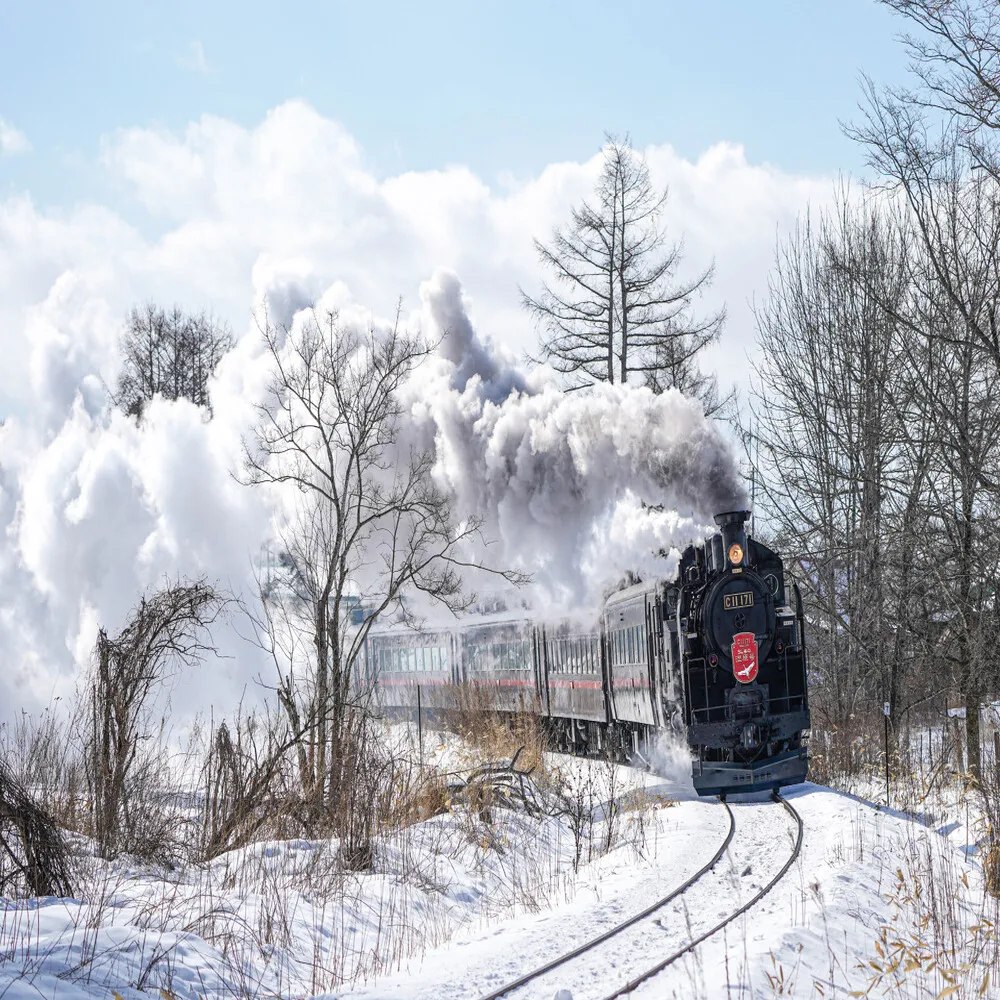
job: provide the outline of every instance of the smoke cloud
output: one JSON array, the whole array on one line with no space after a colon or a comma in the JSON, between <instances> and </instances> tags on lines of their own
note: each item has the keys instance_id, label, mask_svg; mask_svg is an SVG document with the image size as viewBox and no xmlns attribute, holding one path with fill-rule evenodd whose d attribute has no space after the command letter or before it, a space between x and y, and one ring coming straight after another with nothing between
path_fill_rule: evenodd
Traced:
<instances>
[{"instance_id":1,"label":"smoke cloud","mask_svg":"<svg viewBox=\"0 0 1000 1000\"><path fill-rule=\"evenodd\" d=\"M276 530L275 497L241 485L233 475L269 371L258 328L252 323L222 364L211 387L213 419L186 401L153 400L140 424L111 408L104 385L118 329L97 288L81 289L68 279L29 319L35 334L31 369L42 406L0 428L0 521L8 543L0 550L0 696L8 711L36 707L56 695L68 696L90 656L99 625L115 632L145 589L179 577L201 576L240 597L254 593L254 561ZM565 609L599 605L602 592L629 570L648 576L673 573L677 549L711 530L711 516L745 500L730 448L716 423L705 419L698 404L675 392L657 396L642 388L602 386L586 393L562 394L546 369L525 373L499 348L477 334L456 274L440 269L420 288L421 308L406 322L419 325L436 349L404 387L405 422L400 447L434 447L436 480L453 496L459 518L483 518L491 563L532 573L534 601ZM176 686L174 709L187 715L214 705L227 710L270 666L234 625L216 632L222 656L205 664L197 681ZM263 268L260 291L270 315L288 322L315 291L308 269L295 264ZM345 321L365 318L339 283L319 297L318 308L337 307Z\"/></svg>"},{"instance_id":2,"label":"smoke cloud","mask_svg":"<svg viewBox=\"0 0 1000 1000\"><path fill-rule=\"evenodd\" d=\"M488 533L500 543L495 558L530 573L549 599L568 609L581 604L592 604L627 571L668 576L676 570L677 548L712 531L712 515L746 503L745 491L729 445L716 422L706 419L699 403L673 390L658 396L646 388L600 384L585 392L562 393L544 370L529 381L475 334L456 275L440 269L421 289L425 330L440 341L445 366L428 365L415 376L408 401L415 424L433 437L440 483L454 496L461 516L485 516Z\"/></svg>"}]
</instances>

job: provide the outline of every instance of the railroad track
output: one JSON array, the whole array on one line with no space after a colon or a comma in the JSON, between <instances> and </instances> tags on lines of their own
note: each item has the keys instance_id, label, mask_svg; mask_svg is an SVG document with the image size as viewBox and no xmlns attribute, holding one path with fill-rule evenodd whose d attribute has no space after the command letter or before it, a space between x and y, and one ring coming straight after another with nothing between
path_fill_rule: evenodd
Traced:
<instances>
[{"instance_id":1,"label":"railroad track","mask_svg":"<svg viewBox=\"0 0 1000 1000\"><path fill-rule=\"evenodd\" d=\"M715 868L727 852L735 832L735 817L730 805L723 800L722 805L728 812L729 827L722 845L711 859L683 884L637 913L606 931L480 998L480 1000L514 1000L512 994L544 975L570 963L653 915L684 894L701 879ZM700 933L670 955L652 965L602 1000L614 1000L627 995L644 983L662 972L721 930L759 902L778 884L797 859L801 848L803 826L800 816L785 799L775 792L773 798L782 805L792 818L796 826L796 837L791 854L778 873L749 900L727 915L708 930Z\"/></svg>"}]
</instances>

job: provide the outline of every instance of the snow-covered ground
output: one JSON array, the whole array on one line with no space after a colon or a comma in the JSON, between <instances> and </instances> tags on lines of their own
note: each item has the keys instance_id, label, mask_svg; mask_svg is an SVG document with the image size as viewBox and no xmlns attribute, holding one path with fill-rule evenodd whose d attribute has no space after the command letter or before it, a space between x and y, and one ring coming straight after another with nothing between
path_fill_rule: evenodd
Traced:
<instances>
[{"instance_id":1,"label":"snow-covered ground","mask_svg":"<svg viewBox=\"0 0 1000 1000\"><path fill-rule=\"evenodd\" d=\"M372 873L344 874L335 863L336 844L300 841L265 844L171 873L91 860L77 900L0 901L0 998L107 998L111 990L127 1000L167 990L172 996L217 998L328 995L351 1000L422 1000L479 997L636 912L683 882L716 853L729 823L719 803L695 799L682 781L666 781L633 769L562 759L600 804L612 781L624 804L589 830L575 871L576 842L565 818L534 819L500 809L490 830L461 807L386 837ZM984 894L977 859L947 834L909 817L809 783L787 791L805 827L801 856L781 883L759 905L632 995L636 997L840 997L874 986L871 995L937 996L954 984L953 996L1000 995L990 983L979 995L988 963L995 960L996 902ZM723 862L670 905L589 955L530 984L511 997L549 999L565 990L576 1000L600 999L719 920L767 882L790 855L794 825L786 812L763 795L733 799L737 833ZM600 851L609 822L618 823L611 851Z\"/></svg>"}]
</instances>

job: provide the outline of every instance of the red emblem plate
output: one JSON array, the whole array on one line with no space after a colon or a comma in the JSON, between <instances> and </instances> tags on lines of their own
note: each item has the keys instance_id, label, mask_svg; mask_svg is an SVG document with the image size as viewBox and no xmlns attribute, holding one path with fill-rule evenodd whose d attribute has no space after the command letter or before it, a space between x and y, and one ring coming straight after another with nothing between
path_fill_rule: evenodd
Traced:
<instances>
[{"instance_id":1,"label":"red emblem plate","mask_svg":"<svg viewBox=\"0 0 1000 1000\"><path fill-rule=\"evenodd\" d=\"M758 673L758 648L754 632L742 632L734 635L731 649L734 675L736 679L742 683L750 683L755 679Z\"/></svg>"}]
</instances>

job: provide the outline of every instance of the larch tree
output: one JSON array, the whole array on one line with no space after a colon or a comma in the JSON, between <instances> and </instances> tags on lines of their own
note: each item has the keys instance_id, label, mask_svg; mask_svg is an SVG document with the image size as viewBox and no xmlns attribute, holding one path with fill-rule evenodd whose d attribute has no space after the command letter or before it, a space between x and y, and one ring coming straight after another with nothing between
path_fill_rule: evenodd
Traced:
<instances>
[{"instance_id":1,"label":"larch tree","mask_svg":"<svg viewBox=\"0 0 1000 1000\"><path fill-rule=\"evenodd\" d=\"M668 193L654 188L646 161L628 142L609 138L604 148L604 164L592 198L572 209L569 224L555 229L550 243L534 242L538 259L550 276L536 296L522 290L522 303L542 329L541 357L569 379L569 388L579 388L596 382L625 383L633 374L656 389L673 386L712 398L701 375L692 381L691 357L718 337L724 321L724 311L699 318L694 313L694 303L712 280L714 265L685 281L678 276L683 259L683 244L669 242L662 222Z\"/></svg>"}]
</instances>

